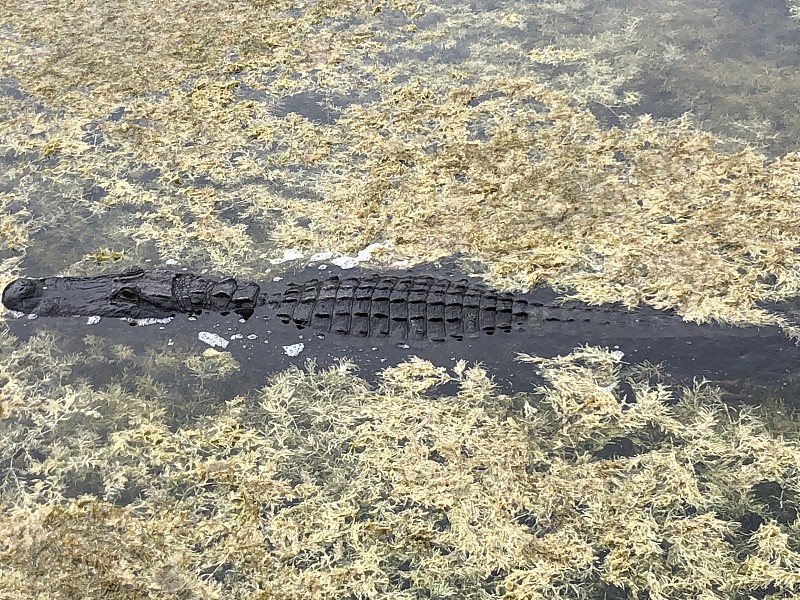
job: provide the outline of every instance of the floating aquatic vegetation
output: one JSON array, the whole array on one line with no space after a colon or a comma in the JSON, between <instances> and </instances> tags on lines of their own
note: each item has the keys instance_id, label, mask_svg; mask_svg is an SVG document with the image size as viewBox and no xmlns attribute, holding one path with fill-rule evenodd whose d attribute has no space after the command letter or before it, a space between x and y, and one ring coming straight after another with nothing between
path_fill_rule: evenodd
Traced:
<instances>
[{"instance_id":1,"label":"floating aquatic vegetation","mask_svg":"<svg viewBox=\"0 0 800 600\"><path fill-rule=\"evenodd\" d=\"M768 586L781 595L800 589L800 454L797 420L784 420L784 436L769 432L754 409L735 411L721 403L718 390L701 383L687 389L653 381L649 369L625 371L617 354L589 347L555 359L525 358L535 363L546 381L541 389L508 396L498 393L484 369L459 363L450 371L418 359L387 370L375 388L358 378L349 362L321 371L312 364L276 375L263 389L196 405L204 408L189 421L165 407L195 402L210 381L176 387L157 383L158 373L132 365L103 385L75 384L70 375L86 358L60 354L51 338L35 337L21 347L7 336L2 341L3 396L0 426L0 463L4 476L0 491L0 594L7 597L84 595L231 598L259 590L276 598L431 595L441 598L587 598L610 592L620 597L741 597ZM42 356L58 365L42 377ZM452 394L435 392L444 385L456 385ZM129 355L122 347L106 360Z\"/></svg>"},{"instance_id":2,"label":"floating aquatic vegetation","mask_svg":"<svg viewBox=\"0 0 800 600\"><path fill-rule=\"evenodd\" d=\"M6 85L2 108L12 118L1 127L4 145L12 151L8 179L14 201L50 232L58 227L64 240L28 243L30 256L72 256L70 271L87 271L81 256L102 252L109 240L133 262L154 256L261 277L286 247L348 254L378 242L394 244L379 260L431 261L459 250L482 265L485 277L500 287L527 287L540 280L574 287L582 299L673 306L689 319L738 322L781 322L757 304L784 299L800 291L796 235L798 163L792 152L769 160L752 149L731 150L727 140L700 131L686 118L658 122L636 116L645 76L661 77L678 94L681 80L698 86L703 76L715 81L703 89L722 91L724 74L756 72L776 99L755 101L738 94L740 122L782 120L774 100L790 98L781 75L791 53L776 46L737 70L724 63L731 35L716 36L717 51L691 46L697 35L672 5L638 15L621 5L541 3L477 11L467 7L396 3L245 3L235 10L188 1L158 11L145 2L91 4L91 19L69 6L25 2L4 8L4 67L16 77ZM699 28L716 32L753 18L742 6L726 11L702 10ZM776 31L796 25L770 8ZM719 94L706 103L731 121ZM618 120L597 112L599 105L621 108ZM482 42L490 32L501 37L491 48ZM444 60L420 60L436 48ZM679 102L672 117L693 106ZM755 114L774 106L769 117Z\"/></svg>"},{"instance_id":3,"label":"floating aquatic vegetation","mask_svg":"<svg viewBox=\"0 0 800 600\"><path fill-rule=\"evenodd\" d=\"M459 252L497 287L527 287L539 281L573 287L582 299L677 308L687 319L790 324L759 305L800 294L798 121L789 103L796 94L796 3L699 5L684 3L510 2L476 10L470 3L291 1L216 3L188 0L156 5L146 0L67 3L22 0L0 7L0 233L2 278L42 271L85 273L110 268L118 252L131 262L168 261L254 278L264 277L288 246L303 254L348 254L382 243L376 263L428 261ZM289 370L258 391L240 384L238 365L214 351L197 357L170 346L146 354L87 335L82 356L61 352L58 339L42 333L23 344L0 332L0 596L234 598L260 593L272 597L522 598L786 596L799 588L800 495L797 414L770 401L760 410L727 408L711 386L675 387L647 366L623 369L616 355L586 347L560 359L533 359L546 384L513 397L499 394L486 371L457 362L452 369L415 360L386 371L378 387L370 387L347 362L331 370Z\"/></svg>"},{"instance_id":4,"label":"floating aquatic vegetation","mask_svg":"<svg viewBox=\"0 0 800 600\"><path fill-rule=\"evenodd\" d=\"M207 349L198 355L187 358L186 363L187 369L193 373L201 380L212 378L225 378L239 370L240 366L234 358L228 353L216 350L212 347ZM224 348L227 344L221 345L216 339L213 343L205 341L212 346L220 346Z\"/></svg>"}]
</instances>

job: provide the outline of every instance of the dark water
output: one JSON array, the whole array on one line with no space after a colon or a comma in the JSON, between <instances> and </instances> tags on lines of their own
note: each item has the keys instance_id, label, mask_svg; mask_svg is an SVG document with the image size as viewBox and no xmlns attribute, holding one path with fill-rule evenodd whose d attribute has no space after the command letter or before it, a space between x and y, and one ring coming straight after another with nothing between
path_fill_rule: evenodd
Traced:
<instances>
[{"instance_id":1,"label":"dark water","mask_svg":"<svg viewBox=\"0 0 800 600\"><path fill-rule=\"evenodd\" d=\"M565 355L581 345L593 345L623 352L625 364L659 363L670 379L683 383L706 379L745 399L754 387L780 393L790 383L800 364L800 348L776 327L738 328L718 325L686 323L672 313L645 308L627 312L616 306L597 307L570 301L568 311L554 310L549 320L530 319L522 331L482 333L460 340L435 341L368 337L322 333L279 321L268 306L260 307L248 321L235 316L206 313L194 317L179 313L170 322L134 326L120 319L104 318L90 325L86 317L15 318L7 322L12 333L23 340L42 330L53 331L71 352L87 352L85 335L100 336L109 347L122 344L131 347L139 357L148 353L171 352L188 357L201 354L210 346L199 338L209 333L228 341L228 345L217 350L229 353L242 366L234 388L243 389L264 384L268 377L293 365L303 367L310 358L321 368L336 365L350 357L359 368L359 375L374 383L379 372L416 356L440 366L454 366L458 360L483 364L504 392L531 391L542 382L532 365L514 361L519 352L542 357ZM357 269L344 271L331 266L323 272L311 269L288 275L290 281L300 281L337 274L346 277L365 274ZM462 278L455 265L439 267L420 267L404 274L434 274L439 277ZM558 295L546 287L522 296L545 305L555 305ZM97 383L110 378L114 373L105 373L102 364L89 371ZM284 281L263 283L262 293L284 288Z\"/></svg>"}]
</instances>

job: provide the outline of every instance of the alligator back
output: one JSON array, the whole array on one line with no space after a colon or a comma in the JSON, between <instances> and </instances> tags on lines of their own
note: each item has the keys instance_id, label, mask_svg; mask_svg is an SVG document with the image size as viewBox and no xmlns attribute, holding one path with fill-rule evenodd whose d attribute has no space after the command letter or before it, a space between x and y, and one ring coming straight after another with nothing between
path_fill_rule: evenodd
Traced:
<instances>
[{"instance_id":1,"label":"alligator back","mask_svg":"<svg viewBox=\"0 0 800 600\"><path fill-rule=\"evenodd\" d=\"M335 276L321 280L315 279L300 283L290 283L283 292L271 296L268 302L275 310L276 316L284 322L322 332L331 332L347 335L440 341L476 336L482 332L488 334L522 328L529 317L529 304L527 300L508 293L498 293L465 280L452 280L427 276L388 276L374 274L369 276L342 278Z\"/></svg>"},{"instance_id":2,"label":"alligator back","mask_svg":"<svg viewBox=\"0 0 800 600\"><path fill-rule=\"evenodd\" d=\"M267 303L283 323L318 332L353 336L435 341L460 340L503 332L527 330L532 334L545 337L560 336L595 343L608 340L669 338L690 340L700 338L748 338L764 335L758 328L737 328L716 324L698 324L684 321L675 313L643 307L631 310L615 305L594 306L579 302L558 301L556 294L547 289L529 294L498 292L466 279L453 280L426 275L384 275L376 273L359 277L332 277L288 283L285 288L264 298L260 303Z\"/></svg>"}]
</instances>

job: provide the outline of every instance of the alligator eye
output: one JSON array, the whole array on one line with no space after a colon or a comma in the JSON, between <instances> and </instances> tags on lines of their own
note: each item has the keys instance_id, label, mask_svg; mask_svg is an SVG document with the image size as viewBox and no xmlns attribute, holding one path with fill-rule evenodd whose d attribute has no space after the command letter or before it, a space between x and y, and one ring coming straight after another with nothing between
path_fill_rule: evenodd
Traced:
<instances>
[{"instance_id":1,"label":"alligator eye","mask_svg":"<svg viewBox=\"0 0 800 600\"><path fill-rule=\"evenodd\" d=\"M140 299L138 294L132 290L127 289L123 289L114 294L114 299L125 302L134 304L138 303Z\"/></svg>"}]
</instances>

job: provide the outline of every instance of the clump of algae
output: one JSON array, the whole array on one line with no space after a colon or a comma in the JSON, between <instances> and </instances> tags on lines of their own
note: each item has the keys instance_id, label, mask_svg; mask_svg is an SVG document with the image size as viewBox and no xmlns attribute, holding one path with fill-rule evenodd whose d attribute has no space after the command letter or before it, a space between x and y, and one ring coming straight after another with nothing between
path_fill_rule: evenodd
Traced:
<instances>
[{"instance_id":1,"label":"clump of algae","mask_svg":"<svg viewBox=\"0 0 800 600\"><path fill-rule=\"evenodd\" d=\"M73 273L98 269L82 259L108 248L133 262L155 256L240 275L263 276L286 246L351 253L375 242L393 242L384 260L431 261L459 250L482 265L485 277L498 287L526 288L540 281L574 288L581 299L674 307L688 319L788 325L758 305L799 294L797 223L799 170L796 153L774 152L772 161L751 148L730 150L731 132L710 136L685 119L654 121L642 116L657 83L678 98L672 118L695 106L702 122L774 130L798 131L780 102L791 96L784 75L790 51L773 46L735 66L730 38L753 40L747 7L736 5L724 11L701 7L702 48L694 43L699 34L674 5L642 12L614 3L512 3L490 10L407 2L247 2L229 5L186 0L158 9L146 2L91 2L80 6L26 1L3 7L0 20L8 31L0 64L13 75L0 99L2 145L10 151L7 202L25 208L43 231L61 231L64 240L34 240L27 251L41 263L64 260L53 268ZM8 244L17 247L28 218L18 211L8 221ZM769 15L789 32L795 24L770 8ZM754 96L743 85L749 77L765 83ZM748 36L722 35L730 28Z\"/></svg>"},{"instance_id":2,"label":"clump of algae","mask_svg":"<svg viewBox=\"0 0 800 600\"><path fill-rule=\"evenodd\" d=\"M689 388L673 387L646 369L623 371L619 355L589 346L557 359L525 358L544 376L542 388L511 396L499 394L484 369L460 363L448 370L418 359L387 369L374 387L359 378L348 361L327 370L294 368L277 375L262 389L209 404L189 420L165 408L203 394L205 384L173 387L158 384L151 369L129 368L104 385L74 380L84 357L60 354L52 338L38 336L21 345L6 334L2 338L0 537L0 595L7 598L74 597L233 598L256 594L277 598L590 598L599 596L669 598L735 598L756 594L777 598L800 590L800 450L796 420L783 420L783 434L768 431L755 409L733 410L721 403L717 389L699 383ZM113 362L128 355L120 346L106 357ZM444 383L457 391L438 393Z\"/></svg>"}]
</instances>

